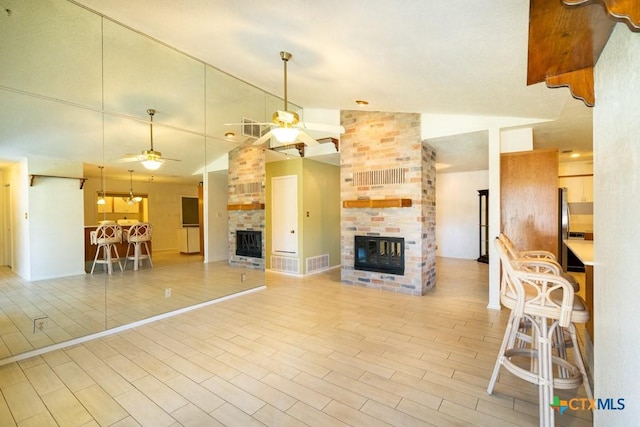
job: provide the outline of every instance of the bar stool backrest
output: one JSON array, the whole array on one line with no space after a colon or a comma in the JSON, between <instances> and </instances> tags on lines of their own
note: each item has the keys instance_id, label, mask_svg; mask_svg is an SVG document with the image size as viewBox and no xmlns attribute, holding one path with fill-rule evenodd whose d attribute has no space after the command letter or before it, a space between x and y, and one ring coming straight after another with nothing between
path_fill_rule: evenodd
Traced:
<instances>
[{"instance_id":1,"label":"bar stool backrest","mask_svg":"<svg viewBox=\"0 0 640 427\"><path fill-rule=\"evenodd\" d=\"M131 243L147 241L151 240L153 229L152 225L149 223L138 223L130 227L127 234L127 241Z\"/></svg>"},{"instance_id":2,"label":"bar stool backrest","mask_svg":"<svg viewBox=\"0 0 640 427\"><path fill-rule=\"evenodd\" d=\"M91 244L97 245L102 244L107 244L120 243L122 240L122 226L115 224L102 224L94 231L90 233Z\"/></svg>"}]
</instances>

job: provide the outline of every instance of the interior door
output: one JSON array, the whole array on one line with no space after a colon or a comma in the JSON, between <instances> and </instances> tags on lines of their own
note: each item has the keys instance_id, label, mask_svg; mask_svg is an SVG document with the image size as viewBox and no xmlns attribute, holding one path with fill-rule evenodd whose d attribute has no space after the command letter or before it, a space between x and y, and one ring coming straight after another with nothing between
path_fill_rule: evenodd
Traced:
<instances>
[{"instance_id":1,"label":"interior door","mask_svg":"<svg viewBox=\"0 0 640 427\"><path fill-rule=\"evenodd\" d=\"M288 176L273 177L271 182L272 186L272 252L277 254L298 255L298 194L297 175L286 175Z\"/></svg>"}]
</instances>

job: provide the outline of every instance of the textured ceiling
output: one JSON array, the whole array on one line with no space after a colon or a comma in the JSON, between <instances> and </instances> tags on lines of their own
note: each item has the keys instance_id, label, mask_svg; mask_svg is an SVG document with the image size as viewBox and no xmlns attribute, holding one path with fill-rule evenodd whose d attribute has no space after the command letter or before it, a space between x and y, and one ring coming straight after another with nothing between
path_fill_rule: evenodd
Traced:
<instances>
[{"instance_id":1,"label":"textured ceiling","mask_svg":"<svg viewBox=\"0 0 640 427\"><path fill-rule=\"evenodd\" d=\"M361 98L370 102L365 109L379 111L489 116L527 117L534 123L534 147L578 151L590 158L592 139L592 110L570 97L568 89L548 89L542 84L526 86L529 0L452 0L445 2L414 0L395 1L389 0L292 0L275 3L261 0L234 1L230 0L136 0L79 0L74 2L243 80L276 96L283 96L282 62L278 53L284 49L294 55L288 65L288 100L307 109L347 110L359 108L354 101ZM99 115L87 111L83 120L72 119L61 129L63 106L52 116L49 105L32 99L27 110L34 112L28 117L16 117L16 95L6 92L0 110L9 126L0 135L20 147L39 139L33 132L39 130L49 138L50 144L33 150L61 149L65 141L97 139ZM429 142L438 147L438 162L451 165L441 171L477 170L484 167L477 153L486 153L486 133L463 133ZM113 117L113 134L105 135L113 154L104 154L107 159L127 153L138 153L146 144L147 125L130 121L127 127L117 128L118 117ZM172 128L158 127L157 142L167 157L179 157L163 141L178 139L171 135ZM198 144L199 135L187 135L181 144ZM78 155L83 150L90 154L97 151L86 146L74 149L68 155ZM189 120L190 115L175 104L176 116ZM147 105L134 111L138 119L144 121ZM217 141L216 148L231 150L235 145ZM174 166L177 176L188 166L184 161ZM6 19L20 18L20 2L16 2L17 13ZM160 122L169 116L163 110L157 117ZM114 86L113 93L123 93ZM189 127L176 122L177 127Z\"/></svg>"},{"instance_id":2,"label":"textured ceiling","mask_svg":"<svg viewBox=\"0 0 640 427\"><path fill-rule=\"evenodd\" d=\"M354 99L365 99L370 103L367 109L382 111L541 118L553 121L533 126L535 148L558 147L560 151L572 150L590 155L591 149L591 110L572 98L567 89L548 89L542 84L526 86L529 0L453 0L442 2L411 0L361 0L285 1L276 3L259 0L238 2L233 0L141 0L134 2L126 0L80 0L79 3L166 43L220 69L279 96L283 95L282 68L279 52L285 50L293 53L288 75L290 100L306 108L355 109Z\"/></svg>"}]
</instances>

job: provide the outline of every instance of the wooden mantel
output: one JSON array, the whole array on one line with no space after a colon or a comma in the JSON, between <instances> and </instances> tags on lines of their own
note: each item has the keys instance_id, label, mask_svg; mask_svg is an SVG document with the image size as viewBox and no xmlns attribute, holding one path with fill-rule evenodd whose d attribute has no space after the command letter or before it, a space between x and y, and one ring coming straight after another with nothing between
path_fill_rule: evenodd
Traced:
<instances>
[{"instance_id":1,"label":"wooden mantel","mask_svg":"<svg viewBox=\"0 0 640 427\"><path fill-rule=\"evenodd\" d=\"M412 200L410 199L394 198L396 199L382 199L372 200L368 199L360 200L347 200L343 201L343 208L396 208L412 207Z\"/></svg>"},{"instance_id":2,"label":"wooden mantel","mask_svg":"<svg viewBox=\"0 0 640 427\"><path fill-rule=\"evenodd\" d=\"M640 32L640 2L636 0L530 0L527 85L543 82L550 88L568 87L574 97L581 100L590 107L595 105L594 77L593 73L595 65L609 38L617 21L624 22L633 32Z\"/></svg>"},{"instance_id":3,"label":"wooden mantel","mask_svg":"<svg viewBox=\"0 0 640 427\"><path fill-rule=\"evenodd\" d=\"M255 202L257 203L237 204L231 204L227 206L227 210L231 211L244 210L264 210L265 206L264 203L259 203Z\"/></svg>"}]
</instances>

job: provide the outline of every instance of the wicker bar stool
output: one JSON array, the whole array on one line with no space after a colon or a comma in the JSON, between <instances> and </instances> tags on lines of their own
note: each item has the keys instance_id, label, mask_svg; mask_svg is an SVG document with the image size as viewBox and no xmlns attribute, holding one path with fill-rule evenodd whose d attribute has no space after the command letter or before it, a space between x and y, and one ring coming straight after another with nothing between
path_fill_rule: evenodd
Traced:
<instances>
[{"instance_id":1,"label":"wicker bar stool","mask_svg":"<svg viewBox=\"0 0 640 427\"><path fill-rule=\"evenodd\" d=\"M500 368L504 367L513 374L531 383L538 385L540 422L541 426L552 426L554 422L554 413L552 408L554 388L561 389L575 389L584 384L588 398L593 398L584 364L580 353L575 330L575 323L584 323L589 319L589 314L582 300L574 295L573 287L562 277L554 274L533 272L516 268L506 247L499 238L494 241L502 262L501 303L511 310L505 333L487 390L489 394L493 393ZM575 353L572 363L566 359L566 353L557 356L553 354L554 343L557 341L558 331L567 330ZM526 323L530 329L526 334L520 327ZM558 375L554 376L554 365L558 367Z\"/></svg>"}]
</instances>

